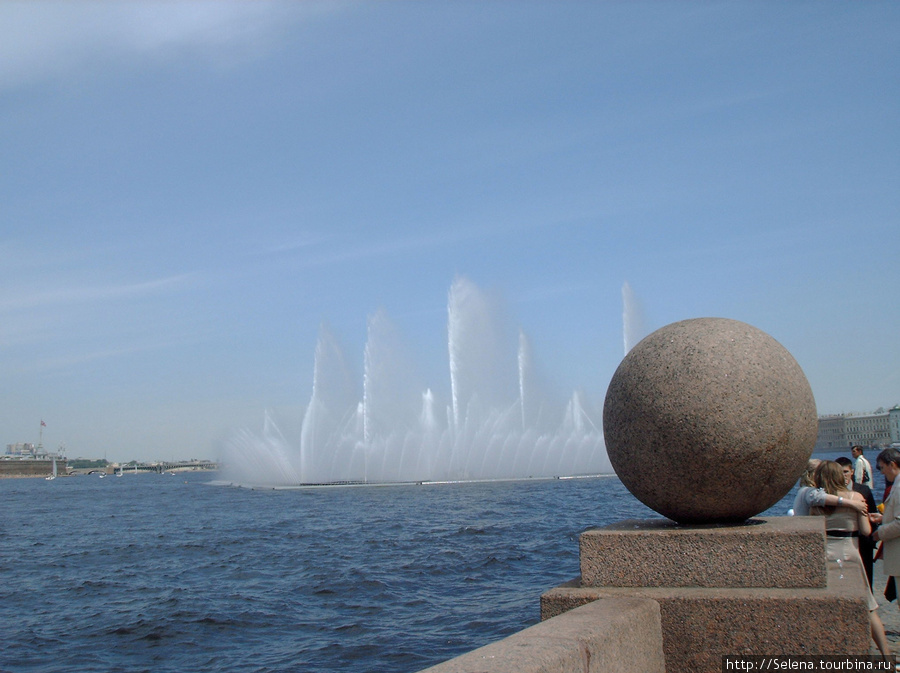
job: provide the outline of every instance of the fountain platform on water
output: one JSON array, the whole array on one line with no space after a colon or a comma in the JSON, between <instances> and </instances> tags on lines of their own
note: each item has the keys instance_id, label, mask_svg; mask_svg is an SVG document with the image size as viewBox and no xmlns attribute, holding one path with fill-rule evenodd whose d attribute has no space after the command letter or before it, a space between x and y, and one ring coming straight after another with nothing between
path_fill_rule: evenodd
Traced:
<instances>
[{"instance_id":1,"label":"fountain platform on water","mask_svg":"<svg viewBox=\"0 0 900 673\"><path fill-rule=\"evenodd\" d=\"M432 388L417 387L396 329L382 310L368 320L361 399L343 350L327 328L322 327L316 348L311 399L305 411L299 441L289 441L267 413L261 434L245 430L236 433L226 445L222 461L226 478L244 484L279 486L441 482L548 478L612 473L597 416L577 390L564 404L553 403L537 380L527 337L520 331L517 344L504 340L496 306L485 293L465 278L457 278L449 289L447 338L450 399L441 404Z\"/></svg>"}]
</instances>

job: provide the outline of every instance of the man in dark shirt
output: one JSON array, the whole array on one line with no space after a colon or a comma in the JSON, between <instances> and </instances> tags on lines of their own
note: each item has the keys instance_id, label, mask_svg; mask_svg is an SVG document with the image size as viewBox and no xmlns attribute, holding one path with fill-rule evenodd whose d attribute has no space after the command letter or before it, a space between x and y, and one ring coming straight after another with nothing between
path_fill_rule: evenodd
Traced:
<instances>
[{"instance_id":1,"label":"man in dark shirt","mask_svg":"<svg viewBox=\"0 0 900 673\"><path fill-rule=\"evenodd\" d=\"M867 486L853 481L854 466L851 459L844 457L840 457L834 460L841 465L847 488L859 493L864 497L870 512L877 512L877 507L871 489ZM871 590L873 583L873 561L874 551L877 546L871 536L859 535L859 550Z\"/></svg>"}]
</instances>

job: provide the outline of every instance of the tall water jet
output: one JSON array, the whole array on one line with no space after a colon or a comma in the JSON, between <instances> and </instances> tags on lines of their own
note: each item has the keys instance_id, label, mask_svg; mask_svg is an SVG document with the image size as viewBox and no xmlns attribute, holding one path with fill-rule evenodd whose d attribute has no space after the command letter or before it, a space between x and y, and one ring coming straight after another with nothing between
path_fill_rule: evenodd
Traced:
<instances>
[{"instance_id":1,"label":"tall water jet","mask_svg":"<svg viewBox=\"0 0 900 673\"><path fill-rule=\"evenodd\" d=\"M352 377L341 347L326 325L321 325L315 353L312 394L304 416L300 439L299 468L301 479L305 482L315 482L326 478L331 472L334 454L342 443L341 430L349 430L348 425L355 421L354 414L357 404Z\"/></svg>"},{"instance_id":2,"label":"tall water jet","mask_svg":"<svg viewBox=\"0 0 900 673\"><path fill-rule=\"evenodd\" d=\"M293 451L267 412L264 419L262 432L259 436L245 429L237 432L231 437L226 447L231 471L251 483L296 483L302 480L293 459Z\"/></svg>"},{"instance_id":3,"label":"tall water jet","mask_svg":"<svg viewBox=\"0 0 900 673\"><path fill-rule=\"evenodd\" d=\"M379 310L369 318L367 326L367 340L364 352L364 440L367 444L391 433L410 430L414 425L421 388L416 388L412 366L403 357L405 350L399 333L384 311Z\"/></svg>"},{"instance_id":4,"label":"tall water jet","mask_svg":"<svg viewBox=\"0 0 900 673\"><path fill-rule=\"evenodd\" d=\"M520 410L522 422L522 430L525 431L527 424L526 399L525 383L526 371L530 366L530 351L528 342L523 330L520 330L519 335L518 364L518 373Z\"/></svg>"},{"instance_id":5,"label":"tall water jet","mask_svg":"<svg viewBox=\"0 0 900 673\"><path fill-rule=\"evenodd\" d=\"M516 380L515 363L510 350L502 347L504 336L498 308L474 283L463 277L457 277L451 286L448 297L448 345L453 422L454 428L459 430L469 414L495 407L508 397L509 385Z\"/></svg>"},{"instance_id":6,"label":"tall water jet","mask_svg":"<svg viewBox=\"0 0 900 673\"><path fill-rule=\"evenodd\" d=\"M642 309L637 297L629 284L626 280L622 287L623 319L623 331L624 355L627 355L632 348L646 335Z\"/></svg>"},{"instance_id":7,"label":"tall water jet","mask_svg":"<svg viewBox=\"0 0 900 673\"><path fill-rule=\"evenodd\" d=\"M383 310L368 318L360 399L345 353L327 327L322 326L316 347L311 398L303 416L298 449L283 437L269 417L260 436L243 431L224 447L223 462L233 481L284 485L352 482L398 482L567 476L612 472L598 424L592 420L600 416L577 391L567 403L554 403L538 380L528 339L520 329L517 343L507 336L497 303L467 279L456 278L448 294L447 343L450 399L442 403L434 388L420 385L397 330Z\"/></svg>"}]
</instances>

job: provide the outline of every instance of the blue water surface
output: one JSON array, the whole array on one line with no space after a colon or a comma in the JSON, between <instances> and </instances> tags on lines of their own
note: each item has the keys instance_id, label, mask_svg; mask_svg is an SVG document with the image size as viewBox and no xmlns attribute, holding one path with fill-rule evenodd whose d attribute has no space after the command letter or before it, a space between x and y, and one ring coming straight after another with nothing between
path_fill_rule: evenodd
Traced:
<instances>
[{"instance_id":1,"label":"blue water surface","mask_svg":"<svg viewBox=\"0 0 900 673\"><path fill-rule=\"evenodd\" d=\"M3 514L0 523L0 670L15 672L295 672L411 672L430 666L539 622L539 594L579 574L577 535L586 529L625 519L657 516L629 494L615 477L511 482L261 490L209 485L209 472L175 475L80 476L47 481L40 479L0 479ZM793 491L767 513L784 515L793 499Z\"/></svg>"}]
</instances>

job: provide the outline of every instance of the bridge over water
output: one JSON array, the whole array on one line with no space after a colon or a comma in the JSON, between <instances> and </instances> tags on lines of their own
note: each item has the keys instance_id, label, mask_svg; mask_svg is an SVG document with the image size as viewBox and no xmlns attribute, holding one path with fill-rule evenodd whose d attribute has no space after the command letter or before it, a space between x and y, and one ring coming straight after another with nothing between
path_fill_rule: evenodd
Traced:
<instances>
[{"instance_id":1,"label":"bridge over water","mask_svg":"<svg viewBox=\"0 0 900 673\"><path fill-rule=\"evenodd\" d=\"M155 470L159 472L178 471L185 471L198 470L209 471L218 469L218 462L207 460L192 460L190 461L184 461L164 462L150 465L149 467L158 468Z\"/></svg>"},{"instance_id":2,"label":"bridge over water","mask_svg":"<svg viewBox=\"0 0 900 673\"><path fill-rule=\"evenodd\" d=\"M124 474L177 472L192 471L213 471L218 469L218 462L206 460L189 460L185 461L166 461L151 463L141 463L126 465L84 468L77 468L69 471L70 474L114 474L120 472Z\"/></svg>"},{"instance_id":3,"label":"bridge over water","mask_svg":"<svg viewBox=\"0 0 900 673\"><path fill-rule=\"evenodd\" d=\"M218 469L218 465L216 462L207 460L191 460L187 461L166 461L154 463L140 463L135 465L119 466L125 473L144 472L156 472L154 473L189 471L209 471Z\"/></svg>"}]
</instances>

